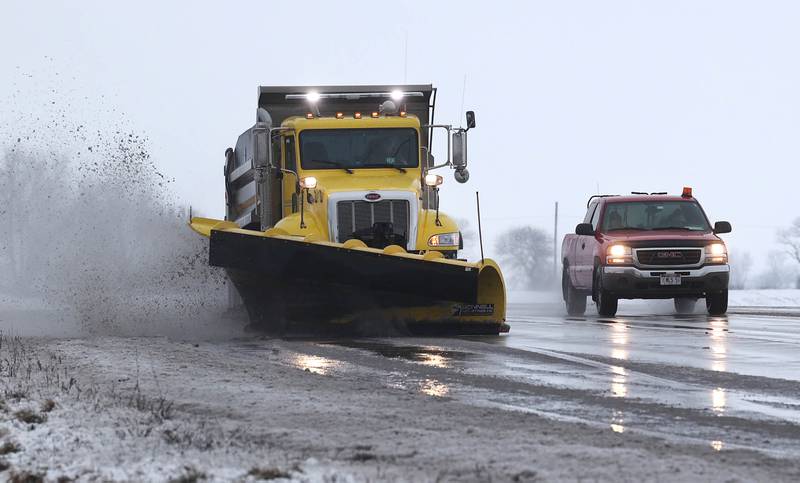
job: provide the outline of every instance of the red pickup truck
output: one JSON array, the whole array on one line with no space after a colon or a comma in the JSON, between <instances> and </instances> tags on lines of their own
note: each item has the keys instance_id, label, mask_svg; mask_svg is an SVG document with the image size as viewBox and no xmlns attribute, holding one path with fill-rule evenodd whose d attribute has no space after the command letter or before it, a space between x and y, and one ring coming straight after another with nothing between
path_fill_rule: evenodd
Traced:
<instances>
[{"instance_id":1,"label":"red pickup truck","mask_svg":"<svg viewBox=\"0 0 800 483\"><path fill-rule=\"evenodd\" d=\"M669 196L664 193L635 193L630 196L603 195L590 197L584 222L578 224L574 234L565 235L562 247L562 291L568 314L579 315L585 312L588 295L595 301L599 315L612 317L617 313L618 299L674 299L677 313L693 312L697 300L705 297L708 314L721 315L727 312L729 273L727 248L718 235L731 232L731 223L720 221L711 226L705 213L689 188L684 188L682 196Z\"/></svg>"}]
</instances>

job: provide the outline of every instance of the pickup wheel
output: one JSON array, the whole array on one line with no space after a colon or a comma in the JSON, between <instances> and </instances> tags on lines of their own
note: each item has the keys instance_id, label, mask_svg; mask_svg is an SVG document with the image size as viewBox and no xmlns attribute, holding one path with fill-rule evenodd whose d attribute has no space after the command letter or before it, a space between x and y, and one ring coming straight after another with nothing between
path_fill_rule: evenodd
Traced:
<instances>
[{"instance_id":1,"label":"pickup wheel","mask_svg":"<svg viewBox=\"0 0 800 483\"><path fill-rule=\"evenodd\" d=\"M614 317L618 309L618 299L605 290L602 285L602 278L600 269L595 270L594 287L595 298L598 314L605 317Z\"/></svg>"},{"instance_id":2,"label":"pickup wheel","mask_svg":"<svg viewBox=\"0 0 800 483\"><path fill-rule=\"evenodd\" d=\"M706 302L708 315L719 316L726 314L728 307L728 289L720 292L706 294Z\"/></svg>"},{"instance_id":3,"label":"pickup wheel","mask_svg":"<svg viewBox=\"0 0 800 483\"><path fill-rule=\"evenodd\" d=\"M679 297L681 298L675 298L674 301L675 312L679 314L689 314L693 313L696 305L697 299L693 298Z\"/></svg>"},{"instance_id":4,"label":"pickup wheel","mask_svg":"<svg viewBox=\"0 0 800 483\"><path fill-rule=\"evenodd\" d=\"M574 316L584 315L587 303L587 297L574 288L571 282L568 271L568 267L565 266L562 272L562 292L566 307L567 315Z\"/></svg>"}]
</instances>

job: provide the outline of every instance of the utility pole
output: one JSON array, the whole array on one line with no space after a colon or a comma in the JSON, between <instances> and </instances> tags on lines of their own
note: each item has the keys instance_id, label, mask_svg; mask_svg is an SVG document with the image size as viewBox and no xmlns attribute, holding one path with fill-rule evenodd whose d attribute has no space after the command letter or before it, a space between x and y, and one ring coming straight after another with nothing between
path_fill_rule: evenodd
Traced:
<instances>
[{"instance_id":1,"label":"utility pole","mask_svg":"<svg viewBox=\"0 0 800 483\"><path fill-rule=\"evenodd\" d=\"M554 275L556 281L558 278L558 234L558 203L556 200L555 205L554 221L553 244L553 255Z\"/></svg>"}]
</instances>

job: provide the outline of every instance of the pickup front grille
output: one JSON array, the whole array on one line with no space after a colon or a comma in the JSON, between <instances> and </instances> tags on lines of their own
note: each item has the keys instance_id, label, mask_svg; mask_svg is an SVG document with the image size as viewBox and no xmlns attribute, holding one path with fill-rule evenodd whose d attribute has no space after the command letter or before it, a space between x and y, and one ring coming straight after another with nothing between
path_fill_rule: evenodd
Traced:
<instances>
[{"instance_id":1,"label":"pickup front grille","mask_svg":"<svg viewBox=\"0 0 800 483\"><path fill-rule=\"evenodd\" d=\"M636 251L639 264L650 266L669 266L696 265L701 261L701 249L678 249L660 248L656 249L638 250Z\"/></svg>"},{"instance_id":2,"label":"pickup front grille","mask_svg":"<svg viewBox=\"0 0 800 483\"><path fill-rule=\"evenodd\" d=\"M336 241L340 243L352 238L364 239L371 230L385 231L391 228L391 233L383 233L387 235L393 235L397 239L402 238L407 241L409 228L409 202L405 200L383 200L375 202L370 202L359 200L348 200L337 202L337 232Z\"/></svg>"}]
</instances>

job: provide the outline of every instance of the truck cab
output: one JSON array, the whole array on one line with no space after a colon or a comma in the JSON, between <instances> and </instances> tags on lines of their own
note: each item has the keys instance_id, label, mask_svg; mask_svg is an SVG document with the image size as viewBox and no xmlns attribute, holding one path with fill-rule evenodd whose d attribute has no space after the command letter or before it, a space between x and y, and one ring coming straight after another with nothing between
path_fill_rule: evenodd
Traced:
<instances>
[{"instance_id":1,"label":"truck cab","mask_svg":"<svg viewBox=\"0 0 800 483\"><path fill-rule=\"evenodd\" d=\"M229 195L226 218L244 228L263 230L271 229L279 233L337 243L358 240L371 248L397 246L410 253L439 252L446 258L455 259L463 246L458 225L453 219L438 210L440 186L445 179L433 171L443 167L453 168L458 182L466 182L466 131L474 125L474 114L469 112L466 129L432 124L435 88L424 86L291 87L260 87L259 117L255 126L240 136L236 149L227 152L226 185ZM449 138L445 163L436 166L430 147L434 129L441 129ZM269 159L259 161L259 150L269 150Z\"/></svg>"},{"instance_id":2,"label":"truck cab","mask_svg":"<svg viewBox=\"0 0 800 483\"><path fill-rule=\"evenodd\" d=\"M645 194L637 193L627 196L604 195L590 197L584 221L576 226L575 233L566 235L562 247L562 291L568 314L576 315L585 313L587 296L595 300L599 315L615 316L619 299L674 299L676 311L680 313L691 312L699 298L705 298L708 314L721 315L727 311L729 274L727 247L719 235L731 232L730 223L722 221L711 224L700 204L693 196L690 188L685 188L680 196L671 196L664 193Z\"/></svg>"}]
</instances>

